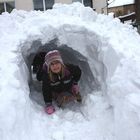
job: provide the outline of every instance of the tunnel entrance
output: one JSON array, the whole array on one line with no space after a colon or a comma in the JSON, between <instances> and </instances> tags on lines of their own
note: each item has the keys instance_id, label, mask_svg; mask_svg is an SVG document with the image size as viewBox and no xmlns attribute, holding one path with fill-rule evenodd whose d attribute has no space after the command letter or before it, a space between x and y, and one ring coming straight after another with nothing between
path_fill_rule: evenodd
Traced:
<instances>
[{"instance_id":1,"label":"tunnel entrance","mask_svg":"<svg viewBox=\"0 0 140 140\"><path fill-rule=\"evenodd\" d=\"M65 63L69 63L78 65L81 69L82 70L82 74L81 78L79 82L81 94L83 96L90 92L94 90L99 90L101 89L101 85L100 84L97 80L95 76L93 74L88 63L88 62L87 58L78 52L71 48L67 45L66 44L62 45L57 45L59 40L55 39L44 45L42 45L40 41L34 41L31 46L30 50L26 51L27 52L21 51L23 52L23 56L29 69L30 77L29 81L30 93L30 98L43 106L44 102L41 91L41 82L37 81L36 76L34 73L33 75L32 64L36 54L40 52L48 52L55 49L59 50ZM27 53L28 51L28 55ZM25 53L27 54L24 54Z\"/></svg>"}]
</instances>

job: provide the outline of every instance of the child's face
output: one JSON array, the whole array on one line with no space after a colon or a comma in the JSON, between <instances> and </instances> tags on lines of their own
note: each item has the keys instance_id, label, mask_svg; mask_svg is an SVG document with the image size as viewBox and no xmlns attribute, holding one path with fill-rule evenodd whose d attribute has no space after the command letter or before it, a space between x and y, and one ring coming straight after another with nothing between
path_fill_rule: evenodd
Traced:
<instances>
[{"instance_id":1,"label":"child's face","mask_svg":"<svg viewBox=\"0 0 140 140\"><path fill-rule=\"evenodd\" d=\"M53 61L50 65L50 69L53 73L57 73L56 74L61 72L62 65L59 61L55 60L57 61Z\"/></svg>"}]
</instances>

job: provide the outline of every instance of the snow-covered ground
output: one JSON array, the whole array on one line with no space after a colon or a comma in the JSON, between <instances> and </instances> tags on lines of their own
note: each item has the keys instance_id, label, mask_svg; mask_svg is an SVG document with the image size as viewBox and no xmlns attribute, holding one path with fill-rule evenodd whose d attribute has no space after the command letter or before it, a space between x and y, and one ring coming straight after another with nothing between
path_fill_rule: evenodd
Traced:
<instances>
[{"instance_id":1,"label":"snow-covered ground","mask_svg":"<svg viewBox=\"0 0 140 140\"><path fill-rule=\"evenodd\" d=\"M34 11L28 12L14 10L11 14L3 13L0 17L0 31L1 35L0 40L0 121L0 140L82 140L140 140L140 56L140 37L136 31L132 26L123 24L116 18L95 13L92 9L85 7L79 3L74 3L70 5L55 4L53 9L45 12ZM31 87L29 83L31 81L30 72L31 61L28 57L32 54L35 53L40 49L42 45L46 44L56 39L58 47L64 44L73 50L71 52L77 52L82 56L89 65L92 73L100 88L96 88L90 92L85 88L89 85L85 79L84 74L82 80L82 86L84 85L82 92L84 102L81 106L75 105L75 110L68 108L62 110L57 108L56 113L50 116L43 111L43 106L34 101L30 96L32 91L32 94L36 93L35 89L31 91ZM77 60L79 60L79 55L77 55ZM83 65L83 70L87 69Z\"/></svg>"}]
</instances>

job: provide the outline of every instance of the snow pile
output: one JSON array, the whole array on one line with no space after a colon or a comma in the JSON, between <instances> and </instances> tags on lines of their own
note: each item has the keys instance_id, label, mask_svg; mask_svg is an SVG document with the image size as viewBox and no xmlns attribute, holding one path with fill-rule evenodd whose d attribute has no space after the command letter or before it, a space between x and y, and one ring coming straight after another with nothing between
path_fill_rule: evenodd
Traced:
<instances>
[{"instance_id":1,"label":"snow pile","mask_svg":"<svg viewBox=\"0 0 140 140\"><path fill-rule=\"evenodd\" d=\"M140 112L140 97L139 92L140 84L139 80L140 76L139 72L140 68L139 62L140 58L140 51L139 47L140 41L140 37L134 29L129 25L123 25L118 19L114 19L110 16L98 15L92 9L85 7L79 3L74 3L70 5L55 4L53 9L45 12L33 11L32 12L18 11L14 10L11 14L4 13L0 17L0 30L1 34L0 41L0 64L0 82L1 80L0 89L0 136L1 140L39 140L37 139L44 140L62 140L66 139L69 140L82 139L91 140L95 139L100 140L106 139L111 140L115 139L119 140L123 139L128 140L140 140L140 132L139 120ZM83 105L75 110L71 110L68 108L64 110L58 109L54 115L48 116L44 113L43 108L32 101L29 97L30 91L29 87L30 75L30 67L31 63L28 58L29 54L37 52L40 48L40 44L43 45L55 39L58 46L65 44L69 47L78 52L85 58L96 80L99 84L101 88L85 95Z\"/></svg>"}]
</instances>

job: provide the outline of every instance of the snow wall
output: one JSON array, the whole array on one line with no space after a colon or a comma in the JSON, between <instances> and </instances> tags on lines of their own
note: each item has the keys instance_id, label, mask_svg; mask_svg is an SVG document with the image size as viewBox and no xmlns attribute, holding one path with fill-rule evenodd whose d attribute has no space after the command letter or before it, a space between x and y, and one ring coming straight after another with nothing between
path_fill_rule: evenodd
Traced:
<instances>
[{"instance_id":1,"label":"snow wall","mask_svg":"<svg viewBox=\"0 0 140 140\"><path fill-rule=\"evenodd\" d=\"M0 136L2 140L42 139L43 140L45 139L43 132L44 125L39 120L46 120L39 111L36 110L35 106L29 98L30 93L31 71L31 65L34 54L41 50L43 46L48 47L54 44L61 49L61 52L67 52L76 57L74 58L67 58L65 53L63 55L68 61L81 62L83 63L78 63L87 76L83 75L80 83L83 89L83 93L87 91L86 87L89 89L93 90L93 92L88 91L88 93L103 95L104 98L108 97L108 104L111 105L112 115L114 120L113 124L114 126L112 130L114 133L114 137L119 140L124 139L128 140L132 138L138 140L140 128L137 125L139 114L139 103L134 101L136 97L140 97L137 93L139 92L139 83L137 79L135 81L134 77L139 77L139 68L137 59L140 55L138 47L132 47L140 44L140 38L130 25L122 25L118 19L113 19L113 17L109 17L102 15L98 15L91 9L85 7L79 3L75 3L69 6L67 5L55 5L53 10L49 10L43 13L35 11L29 12L14 10L11 14L5 13L0 16L2 22L0 24L1 36L0 40L1 44L0 61L3 64L0 66L1 78L2 83L0 89L1 92L0 97L0 123L2 127L0 127ZM91 109L91 104L85 101L86 102L85 106L90 108L90 112L88 112L91 123L96 113L97 114L103 116L106 108L99 108L101 114L97 113L96 106ZM91 95L90 101L97 103L97 105L102 105L97 98L95 98ZM38 126L39 124L40 131L34 126ZM133 62L134 67L130 67ZM128 129L132 128L133 132ZM125 70L129 68L129 72ZM135 111L133 113L132 107ZM89 101L87 96L86 100ZM128 134L126 130L130 132Z\"/></svg>"}]
</instances>

